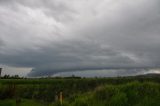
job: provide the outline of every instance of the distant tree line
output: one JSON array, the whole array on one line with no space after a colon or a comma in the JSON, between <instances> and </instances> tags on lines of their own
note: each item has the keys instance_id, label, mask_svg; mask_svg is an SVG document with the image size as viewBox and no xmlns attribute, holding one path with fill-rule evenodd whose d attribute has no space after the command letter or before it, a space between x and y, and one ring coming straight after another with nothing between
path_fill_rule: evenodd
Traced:
<instances>
[{"instance_id":1,"label":"distant tree line","mask_svg":"<svg viewBox=\"0 0 160 106\"><path fill-rule=\"evenodd\" d=\"M9 75L5 74L7 75L1 76L1 79L23 79L25 77L21 77L18 75L11 75L13 76Z\"/></svg>"}]
</instances>

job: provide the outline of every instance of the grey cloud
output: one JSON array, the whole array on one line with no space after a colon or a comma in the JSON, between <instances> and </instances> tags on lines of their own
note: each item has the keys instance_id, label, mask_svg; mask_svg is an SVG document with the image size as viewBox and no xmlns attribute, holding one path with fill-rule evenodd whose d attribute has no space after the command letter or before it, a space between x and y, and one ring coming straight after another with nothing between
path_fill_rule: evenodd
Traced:
<instances>
[{"instance_id":1,"label":"grey cloud","mask_svg":"<svg viewBox=\"0 0 160 106\"><path fill-rule=\"evenodd\" d=\"M29 67L34 69L27 75L32 76L39 76L55 74L61 72L92 70L117 69L117 73L118 74L127 75L140 72L147 72L148 68L156 68L160 66L160 55L159 57L160 49L159 44L160 36L159 37L160 29L160 21L159 1L157 0L150 1L146 0L132 1L125 0L115 1L117 0L109 1L99 1L99 3L95 0L89 0L88 2L80 1L75 1L72 5L72 1L57 0L53 1L37 0L1 0L0 9L0 36L3 40L0 49L0 63L10 66L23 67ZM121 68L126 71L118 71Z\"/></svg>"},{"instance_id":2,"label":"grey cloud","mask_svg":"<svg viewBox=\"0 0 160 106\"><path fill-rule=\"evenodd\" d=\"M70 76L72 75L84 77L110 77L125 76L129 76L140 75L150 73L150 69L105 69L101 70L93 70L79 71L65 72L61 72L54 75L55 76ZM152 70L151 72L153 72Z\"/></svg>"},{"instance_id":3,"label":"grey cloud","mask_svg":"<svg viewBox=\"0 0 160 106\"><path fill-rule=\"evenodd\" d=\"M0 47L4 46L4 42L3 39L0 38Z\"/></svg>"},{"instance_id":4,"label":"grey cloud","mask_svg":"<svg viewBox=\"0 0 160 106\"><path fill-rule=\"evenodd\" d=\"M129 67L131 63L132 64L135 64L133 60L126 56L123 56L118 52L108 48L106 49L102 49L97 45L93 43L89 44L85 42L76 43L79 41L70 43L72 42L58 45L55 47L49 47L43 48L39 51L37 51L18 53L15 55L10 55L12 54L7 55L3 55L3 57L1 57L1 63L9 64L13 66L33 67L35 67L31 73L29 75L31 76L32 74L35 75L37 74L39 76L44 74L45 75L52 73L52 74L65 71L87 70L104 69L109 68L122 67Z\"/></svg>"},{"instance_id":5,"label":"grey cloud","mask_svg":"<svg viewBox=\"0 0 160 106\"><path fill-rule=\"evenodd\" d=\"M69 6L71 5L68 5L66 1L60 0L46 0L48 1L44 0L22 0L24 1L20 0L1 0L1 5L5 6L6 8L6 6L10 8L15 9L18 7L16 6L21 6L19 5L33 9L39 9L45 13L43 14L47 14L46 15L55 19L60 22L65 22L73 20L72 15L76 14L76 12Z\"/></svg>"}]
</instances>

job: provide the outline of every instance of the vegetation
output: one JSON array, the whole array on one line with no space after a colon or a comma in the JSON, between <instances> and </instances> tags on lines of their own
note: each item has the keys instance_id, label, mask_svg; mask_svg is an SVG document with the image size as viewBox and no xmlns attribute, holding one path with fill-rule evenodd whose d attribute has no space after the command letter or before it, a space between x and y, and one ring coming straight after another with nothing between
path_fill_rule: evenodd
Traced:
<instances>
[{"instance_id":1,"label":"vegetation","mask_svg":"<svg viewBox=\"0 0 160 106\"><path fill-rule=\"evenodd\" d=\"M0 106L160 106L160 77L144 77L140 76L142 77L128 77L106 78L81 78L77 77L63 78L50 78L30 79L20 79L22 78L14 79L0 79ZM60 92L63 92L63 103L61 104L59 100L59 96Z\"/></svg>"}]
</instances>

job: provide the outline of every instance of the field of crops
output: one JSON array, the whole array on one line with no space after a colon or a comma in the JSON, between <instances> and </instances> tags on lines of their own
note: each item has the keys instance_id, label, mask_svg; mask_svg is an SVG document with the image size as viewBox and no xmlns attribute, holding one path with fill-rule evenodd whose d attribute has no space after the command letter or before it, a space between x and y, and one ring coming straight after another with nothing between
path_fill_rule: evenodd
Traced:
<instances>
[{"instance_id":1,"label":"field of crops","mask_svg":"<svg viewBox=\"0 0 160 106\"><path fill-rule=\"evenodd\" d=\"M154 78L150 77L120 77L116 78L52 78L30 79L0 79L0 106L160 106L160 78L158 77Z\"/></svg>"}]
</instances>

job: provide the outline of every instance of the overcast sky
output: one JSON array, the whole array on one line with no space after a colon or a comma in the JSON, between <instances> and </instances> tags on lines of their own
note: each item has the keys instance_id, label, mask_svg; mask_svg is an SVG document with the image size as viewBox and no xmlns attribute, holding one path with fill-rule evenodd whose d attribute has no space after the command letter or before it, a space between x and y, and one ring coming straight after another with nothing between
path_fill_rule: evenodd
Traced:
<instances>
[{"instance_id":1,"label":"overcast sky","mask_svg":"<svg viewBox=\"0 0 160 106\"><path fill-rule=\"evenodd\" d=\"M4 68L3 74L15 74L31 76L44 76L53 75L66 72L67 73L71 72L86 75L90 72L94 75L98 74L119 75L126 75L149 72L149 68L160 68L160 0L0 0L0 67ZM156 69L156 73L160 71Z\"/></svg>"}]
</instances>

